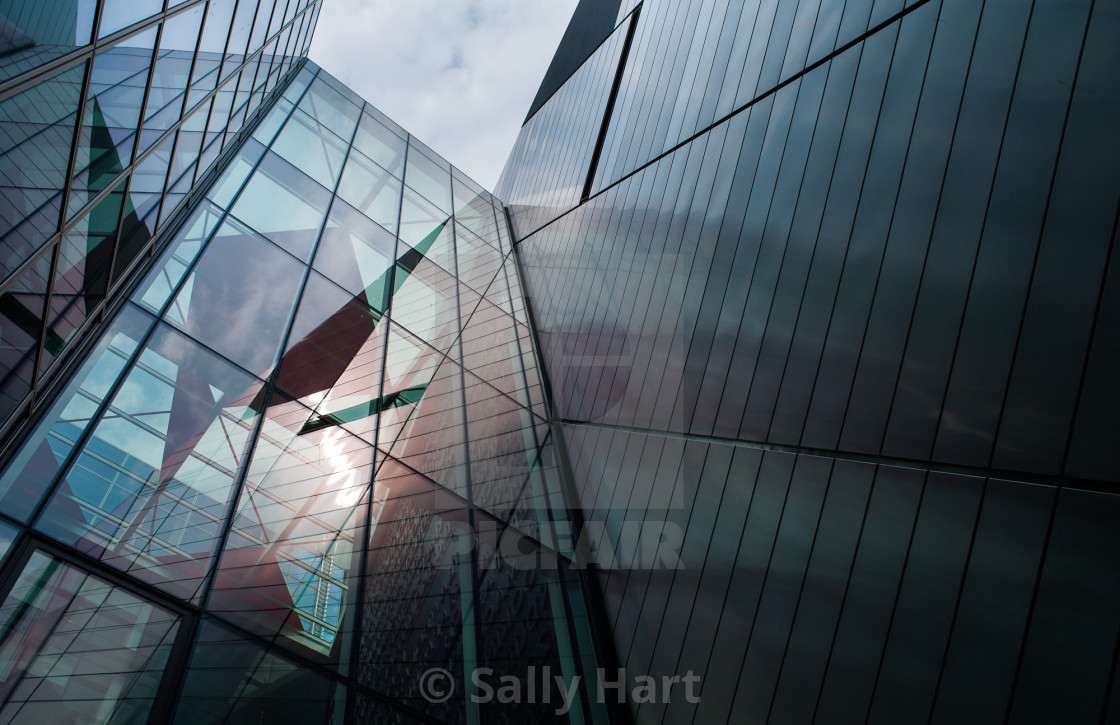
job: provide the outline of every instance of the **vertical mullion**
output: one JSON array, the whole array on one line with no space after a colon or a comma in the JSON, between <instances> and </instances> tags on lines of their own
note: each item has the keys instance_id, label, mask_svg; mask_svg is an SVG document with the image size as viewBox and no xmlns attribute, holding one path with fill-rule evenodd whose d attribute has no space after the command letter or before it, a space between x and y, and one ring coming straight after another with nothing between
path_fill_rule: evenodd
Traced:
<instances>
[{"instance_id":1,"label":"vertical mullion","mask_svg":"<svg viewBox=\"0 0 1120 725\"><path fill-rule=\"evenodd\" d=\"M131 158L132 162L126 171L128 176L125 182L116 232L106 272L106 288L105 295L107 300L113 281L112 277L118 257L121 234L125 224L124 210L130 197L134 173L138 165L137 158L144 151L140 147L140 138L144 127L147 104L155 78L161 46L162 37L166 20L162 18L157 29L147 81L141 101ZM104 313L106 301L102 300L97 311L99 315ZM169 0L164 0L164 13ZM158 208L155 215L158 221ZM61 247L62 239L58 243Z\"/></svg>"},{"instance_id":2,"label":"vertical mullion","mask_svg":"<svg viewBox=\"0 0 1120 725\"><path fill-rule=\"evenodd\" d=\"M53 290L62 239L61 230L65 227L68 216L69 201L87 105L87 101L98 45L97 39L99 34L102 14L105 0L96 0L95 13L92 28L93 45L91 55L87 61L79 97L75 126L60 203L59 219L57 227L59 236L52 252L52 260L49 270L40 324L40 332L31 375L31 384L29 412L35 408L35 394L39 385L39 370L42 360L46 334L48 313Z\"/></svg>"},{"instance_id":3,"label":"vertical mullion","mask_svg":"<svg viewBox=\"0 0 1120 725\"><path fill-rule=\"evenodd\" d=\"M456 316L458 329L445 359L457 365L460 387L458 396L462 418L460 427L465 464L466 488L466 498L469 505L468 511L469 533L475 540L470 547L469 562L460 563L459 572L469 571L471 589L469 593L464 592L460 583L460 597L463 605L471 609L462 613L462 640L464 656L464 700L467 722L472 724L481 722L480 708L473 697L467 698L467 692L475 680L466 671L468 662L478 669L480 655L479 646L482 629L480 601L481 582L477 541L478 535L478 512L475 504L471 458L462 339L464 324L461 302L457 233L454 211L454 181L449 167L447 175L452 210L450 225L452 237L452 255L456 302ZM453 359L452 354L457 345L459 349L458 360ZM406 163L404 177L409 176ZM473 658L468 656L468 651L473 654ZM476 692L470 689L472 696Z\"/></svg>"},{"instance_id":4,"label":"vertical mullion","mask_svg":"<svg viewBox=\"0 0 1120 725\"><path fill-rule=\"evenodd\" d=\"M178 147L180 132L191 94L194 78L194 74L201 50L201 43L206 31L206 22L208 17L211 0L206 1L200 23L195 49L187 76L187 82L176 123L173 127L175 135L169 154L169 163L163 191L160 202L160 212L157 220L162 218L163 208L167 201L167 195L174 183L172 176L175 164L175 153ZM221 66L219 62L218 73L219 77ZM215 89L219 85L215 83Z\"/></svg>"},{"instance_id":5,"label":"vertical mullion","mask_svg":"<svg viewBox=\"0 0 1120 725\"><path fill-rule=\"evenodd\" d=\"M379 451L377 444L380 430L379 411L378 424L374 427L370 478L366 498L367 516L356 540L355 552L358 563L358 572L354 606L353 629L351 635L349 680L357 682L359 677L362 626L365 608L366 581L369 547L373 531L372 522L377 475L379 471ZM333 207L342 179L368 104L363 101L335 187L324 225L329 224L330 212ZM384 397L384 369L388 346L388 305L385 310L380 311L381 317L374 329L374 335L379 334L377 328L384 323L383 331L385 338L380 376L375 398L379 401ZM354 722L356 718L357 689L350 686L345 703L345 722ZM395 258L391 263L395 268ZM403 199L403 187L401 193Z\"/></svg>"}]
</instances>

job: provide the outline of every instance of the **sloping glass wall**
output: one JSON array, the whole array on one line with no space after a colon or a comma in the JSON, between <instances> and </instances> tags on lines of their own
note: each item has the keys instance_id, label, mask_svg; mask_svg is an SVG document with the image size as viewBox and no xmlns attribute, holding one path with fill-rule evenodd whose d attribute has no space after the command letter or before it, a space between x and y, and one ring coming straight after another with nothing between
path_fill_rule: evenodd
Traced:
<instances>
[{"instance_id":1,"label":"sloping glass wall","mask_svg":"<svg viewBox=\"0 0 1120 725\"><path fill-rule=\"evenodd\" d=\"M495 715L593 722L606 717L591 679L575 679L596 657L579 573L574 570L555 447L503 209L492 196L309 62L237 151L0 478L0 508L21 533L8 566L19 580L32 576L24 559L57 550L79 551L77 567L122 580L140 600L181 612L183 627L156 703L179 722L341 722L348 710L355 720L473 722ZM526 679L543 668L575 685L570 714L549 703L477 702L479 670ZM448 698L420 690L433 667L447 673Z\"/></svg>"}]
</instances>

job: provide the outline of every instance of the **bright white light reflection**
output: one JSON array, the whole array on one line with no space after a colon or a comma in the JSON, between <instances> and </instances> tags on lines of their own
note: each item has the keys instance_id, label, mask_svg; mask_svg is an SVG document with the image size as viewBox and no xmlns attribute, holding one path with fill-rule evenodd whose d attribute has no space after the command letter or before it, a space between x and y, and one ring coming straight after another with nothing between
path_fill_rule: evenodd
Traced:
<instances>
[{"instance_id":1,"label":"bright white light reflection","mask_svg":"<svg viewBox=\"0 0 1120 725\"><path fill-rule=\"evenodd\" d=\"M330 472L326 484L326 490L337 490L336 503L343 507L349 507L358 503L366 486L359 478L358 473L360 465L354 462L351 454L345 451L344 442L349 436L340 429L335 428L327 432L319 446L321 454L321 461Z\"/></svg>"}]
</instances>

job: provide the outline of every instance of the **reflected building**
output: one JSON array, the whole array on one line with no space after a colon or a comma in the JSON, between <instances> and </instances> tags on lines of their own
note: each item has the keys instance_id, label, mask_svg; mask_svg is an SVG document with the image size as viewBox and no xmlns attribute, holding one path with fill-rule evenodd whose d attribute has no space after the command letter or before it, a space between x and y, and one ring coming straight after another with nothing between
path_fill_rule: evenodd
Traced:
<instances>
[{"instance_id":1,"label":"reflected building","mask_svg":"<svg viewBox=\"0 0 1120 725\"><path fill-rule=\"evenodd\" d=\"M294 723L703 722L1095 722L1115 719L1120 608L1116 536L1119 427L1112 416L1120 277L1112 257L1120 195L1120 152L1113 134L1119 13L1102 1L582 0L534 100L494 196L305 57L321 0L0 0L0 718L6 722Z\"/></svg>"}]
</instances>

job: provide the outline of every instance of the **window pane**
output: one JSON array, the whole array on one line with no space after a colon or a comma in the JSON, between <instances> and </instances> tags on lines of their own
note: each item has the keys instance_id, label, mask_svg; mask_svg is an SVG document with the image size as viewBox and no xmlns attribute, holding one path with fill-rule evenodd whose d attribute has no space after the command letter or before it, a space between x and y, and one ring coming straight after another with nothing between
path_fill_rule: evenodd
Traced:
<instances>
[{"instance_id":1,"label":"window pane","mask_svg":"<svg viewBox=\"0 0 1120 725\"><path fill-rule=\"evenodd\" d=\"M383 398L394 403L383 405L379 443L393 456L419 472L459 493L464 493L467 479L466 460L466 445L461 386L461 369L453 362L394 324L390 325Z\"/></svg>"},{"instance_id":2,"label":"window pane","mask_svg":"<svg viewBox=\"0 0 1120 725\"><path fill-rule=\"evenodd\" d=\"M390 231L395 231L400 207L401 182L387 171L361 154L352 152L347 162L347 166L338 190L338 195L368 217Z\"/></svg>"},{"instance_id":3,"label":"window pane","mask_svg":"<svg viewBox=\"0 0 1120 725\"><path fill-rule=\"evenodd\" d=\"M37 351L42 328L52 252L49 248L0 296L0 381L0 412L6 417L30 391Z\"/></svg>"},{"instance_id":4,"label":"window pane","mask_svg":"<svg viewBox=\"0 0 1120 725\"><path fill-rule=\"evenodd\" d=\"M129 46L115 46L97 55L94 60L82 125L79 136L73 185L68 206L68 217L74 214L130 164L157 30L153 28L129 40Z\"/></svg>"},{"instance_id":5,"label":"window pane","mask_svg":"<svg viewBox=\"0 0 1120 725\"><path fill-rule=\"evenodd\" d=\"M166 318L193 337L257 375L264 376L273 365L288 323L305 268L277 247L234 220L228 218L218 230L167 312Z\"/></svg>"},{"instance_id":6,"label":"window pane","mask_svg":"<svg viewBox=\"0 0 1120 725\"><path fill-rule=\"evenodd\" d=\"M6 80L25 71L30 67L39 66L89 43L97 0L0 0L0 13L7 21L0 37L0 80Z\"/></svg>"},{"instance_id":7,"label":"window pane","mask_svg":"<svg viewBox=\"0 0 1120 725\"><path fill-rule=\"evenodd\" d=\"M371 441L380 405L379 394L384 346L384 317L364 303L364 294L352 295L314 272L309 277L281 364L276 383L280 390L316 411L304 427L305 432L340 426Z\"/></svg>"},{"instance_id":8,"label":"window pane","mask_svg":"<svg viewBox=\"0 0 1120 725\"><path fill-rule=\"evenodd\" d=\"M171 329L162 325L153 335L72 466L61 481L35 526L49 535L186 601L199 596L220 536L227 507L257 415L253 407L263 384Z\"/></svg>"},{"instance_id":9,"label":"window pane","mask_svg":"<svg viewBox=\"0 0 1120 725\"><path fill-rule=\"evenodd\" d=\"M140 722L146 721L178 630L180 617L41 552L34 553L0 609L0 721L49 723Z\"/></svg>"},{"instance_id":10,"label":"window pane","mask_svg":"<svg viewBox=\"0 0 1120 725\"><path fill-rule=\"evenodd\" d=\"M5 140L0 155L0 276L5 277L31 256L57 229L63 187L65 182L85 67L80 64L19 94L0 102L0 136Z\"/></svg>"},{"instance_id":11,"label":"window pane","mask_svg":"<svg viewBox=\"0 0 1120 725\"><path fill-rule=\"evenodd\" d=\"M53 291L48 311L49 323L40 366L43 371L62 351L93 310L105 297L115 241L120 220L126 180L122 180L114 190L99 203L62 239L55 268Z\"/></svg>"},{"instance_id":12,"label":"window pane","mask_svg":"<svg viewBox=\"0 0 1120 725\"><path fill-rule=\"evenodd\" d=\"M240 189L264 151L264 147L253 138L247 139L221 176L213 185L206 196L222 208L227 208Z\"/></svg>"},{"instance_id":13,"label":"window pane","mask_svg":"<svg viewBox=\"0 0 1120 725\"><path fill-rule=\"evenodd\" d=\"M392 234L360 214L343 201L336 199L332 207L330 217L315 257L314 267L338 285L355 294L364 293L366 302L376 310L383 312L387 308L392 262L396 241Z\"/></svg>"},{"instance_id":14,"label":"window pane","mask_svg":"<svg viewBox=\"0 0 1120 725\"><path fill-rule=\"evenodd\" d=\"M232 211L233 215L296 256L303 260L309 259L314 242L317 237L330 200L330 193L289 163L273 153L268 152L238 199Z\"/></svg>"},{"instance_id":15,"label":"window pane","mask_svg":"<svg viewBox=\"0 0 1120 725\"><path fill-rule=\"evenodd\" d=\"M183 725L224 725L228 723L268 723L272 725L305 725L309 723L342 723L346 697L345 688L308 667L288 661L279 654L246 640L244 636L225 629L212 620L203 621L173 722Z\"/></svg>"},{"instance_id":16,"label":"window pane","mask_svg":"<svg viewBox=\"0 0 1120 725\"><path fill-rule=\"evenodd\" d=\"M328 189L333 189L339 175L346 152L346 143L302 111L297 110L289 119L272 146L272 150L290 162L296 167L313 178Z\"/></svg>"},{"instance_id":17,"label":"window pane","mask_svg":"<svg viewBox=\"0 0 1120 725\"><path fill-rule=\"evenodd\" d=\"M103 38L115 32L154 14L162 9L162 0L105 0L101 18L99 37Z\"/></svg>"},{"instance_id":18,"label":"window pane","mask_svg":"<svg viewBox=\"0 0 1120 725\"><path fill-rule=\"evenodd\" d=\"M349 140L359 119L360 109L338 92L321 80L315 80L298 106L304 111L341 137ZM277 49L278 54L283 49Z\"/></svg>"},{"instance_id":19,"label":"window pane","mask_svg":"<svg viewBox=\"0 0 1120 725\"><path fill-rule=\"evenodd\" d=\"M294 402L271 407L264 420L207 609L285 647L344 667L358 586L355 547L365 523L373 454L373 446L335 426L307 431L312 411Z\"/></svg>"},{"instance_id":20,"label":"window pane","mask_svg":"<svg viewBox=\"0 0 1120 725\"><path fill-rule=\"evenodd\" d=\"M125 307L99 342L68 386L20 449L0 480L0 507L10 516L25 520L48 491L77 441L92 421L98 407L127 364L128 360L153 322L152 318L130 305Z\"/></svg>"},{"instance_id":21,"label":"window pane","mask_svg":"<svg viewBox=\"0 0 1120 725\"><path fill-rule=\"evenodd\" d=\"M449 212L452 206L450 169L445 165L437 164L422 153L413 145L408 154L407 168L405 180L406 184L420 193L429 201L435 204L444 212Z\"/></svg>"},{"instance_id":22,"label":"window pane","mask_svg":"<svg viewBox=\"0 0 1120 725\"><path fill-rule=\"evenodd\" d=\"M150 87L139 149L144 150L181 117L183 95L187 85L202 18L204 6L199 5L165 22Z\"/></svg>"},{"instance_id":23,"label":"window pane","mask_svg":"<svg viewBox=\"0 0 1120 725\"><path fill-rule=\"evenodd\" d=\"M178 234L172 246L164 252L162 259L148 274L147 279L134 295L132 300L158 314L176 289L221 217L223 212L211 204L203 202Z\"/></svg>"},{"instance_id":24,"label":"window pane","mask_svg":"<svg viewBox=\"0 0 1120 725\"><path fill-rule=\"evenodd\" d=\"M362 118L354 140L354 147L399 178L403 177L406 144L405 140L396 134L387 127L366 113Z\"/></svg>"}]
</instances>

